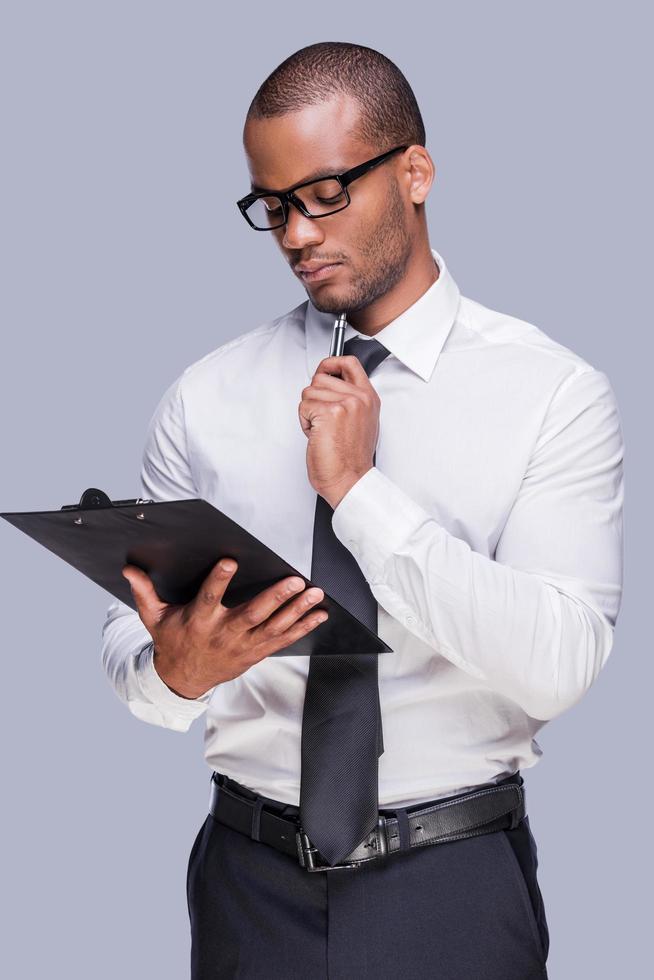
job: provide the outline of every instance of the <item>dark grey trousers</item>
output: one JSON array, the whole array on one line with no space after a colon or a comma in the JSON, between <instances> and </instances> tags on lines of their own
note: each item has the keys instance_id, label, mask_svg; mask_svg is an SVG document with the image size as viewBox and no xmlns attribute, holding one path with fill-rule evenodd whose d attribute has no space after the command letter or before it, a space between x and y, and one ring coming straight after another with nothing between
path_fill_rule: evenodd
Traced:
<instances>
[{"instance_id":1,"label":"dark grey trousers","mask_svg":"<svg viewBox=\"0 0 654 980\"><path fill-rule=\"evenodd\" d=\"M549 937L543 902L537 879L537 848L526 816L516 828L400 852L361 868L308 873L291 857L218 822L209 814L198 832L188 860L187 895L191 934L191 980L251 980L384 980L400 976L460 980L545 980ZM297 814L297 808L263 797L267 806L286 814ZM255 799L255 795L231 779L230 786Z\"/></svg>"}]
</instances>

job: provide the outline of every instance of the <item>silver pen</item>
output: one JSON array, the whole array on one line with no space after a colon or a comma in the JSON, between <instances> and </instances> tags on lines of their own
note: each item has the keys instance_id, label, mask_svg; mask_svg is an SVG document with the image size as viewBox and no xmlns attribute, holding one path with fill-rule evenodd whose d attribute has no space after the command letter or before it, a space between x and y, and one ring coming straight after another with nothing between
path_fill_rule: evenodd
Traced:
<instances>
[{"instance_id":1,"label":"silver pen","mask_svg":"<svg viewBox=\"0 0 654 980\"><path fill-rule=\"evenodd\" d=\"M343 354L345 331L347 316L346 311L339 314L334 324L330 352L329 356L340 356Z\"/></svg>"}]
</instances>

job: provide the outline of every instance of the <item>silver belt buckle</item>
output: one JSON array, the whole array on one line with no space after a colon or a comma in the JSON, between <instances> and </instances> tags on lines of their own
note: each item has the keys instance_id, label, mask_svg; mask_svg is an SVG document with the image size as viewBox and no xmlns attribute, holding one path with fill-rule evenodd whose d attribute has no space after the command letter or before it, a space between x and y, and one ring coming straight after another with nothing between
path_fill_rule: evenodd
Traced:
<instances>
[{"instance_id":1,"label":"silver belt buckle","mask_svg":"<svg viewBox=\"0 0 654 980\"><path fill-rule=\"evenodd\" d=\"M301 867L310 872L329 871L344 868L357 868L368 861L345 862L332 865L325 863L320 863L318 849L312 845L308 836L301 827L296 833L296 842L298 853L298 860ZM388 847L386 829L386 818L379 813L375 833L375 844L378 856L385 856L388 852Z\"/></svg>"}]
</instances>

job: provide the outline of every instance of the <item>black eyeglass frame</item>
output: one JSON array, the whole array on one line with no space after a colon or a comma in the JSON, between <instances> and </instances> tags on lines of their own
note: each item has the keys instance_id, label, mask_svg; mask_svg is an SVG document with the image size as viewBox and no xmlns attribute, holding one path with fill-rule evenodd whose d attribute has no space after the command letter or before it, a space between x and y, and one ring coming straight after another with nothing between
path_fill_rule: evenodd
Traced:
<instances>
[{"instance_id":1,"label":"black eyeglass frame","mask_svg":"<svg viewBox=\"0 0 654 980\"><path fill-rule=\"evenodd\" d=\"M356 166L340 174L329 175L299 183L285 191L273 192L262 191L248 194L236 202L239 209L250 226L256 231L269 231L282 227L288 222L289 204L293 204L306 218L317 219L331 215L347 208L351 202L348 185L388 159L391 155L407 149L408 145L398 146ZM310 214L300 198L293 192L305 186L327 180L337 180L346 196L346 203L339 207L319 215ZM247 214L247 210L254 201L266 197L275 197L279 199L282 207L283 220L278 224L262 228L254 224Z\"/></svg>"}]
</instances>

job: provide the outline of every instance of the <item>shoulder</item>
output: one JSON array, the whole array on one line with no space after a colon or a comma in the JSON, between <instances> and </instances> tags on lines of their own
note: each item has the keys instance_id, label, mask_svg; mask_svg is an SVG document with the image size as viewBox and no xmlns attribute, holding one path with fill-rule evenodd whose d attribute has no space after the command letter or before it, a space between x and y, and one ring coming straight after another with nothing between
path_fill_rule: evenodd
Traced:
<instances>
[{"instance_id":1,"label":"shoulder","mask_svg":"<svg viewBox=\"0 0 654 980\"><path fill-rule=\"evenodd\" d=\"M213 377L219 372L235 370L242 364L254 364L255 360L268 345L287 341L290 335L304 332L305 314L308 300L292 309L260 324L217 347L187 366L176 381L182 388L201 383L204 378Z\"/></svg>"},{"instance_id":2,"label":"shoulder","mask_svg":"<svg viewBox=\"0 0 654 980\"><path fill-rule=\"evenodd\" d=\"M557 341L536 324L512 315L492 309L472 299L462 296L457 317L463 334L475 339L481 344L510 351L516 357L545 369L550 368L556 373L560 370L572 374L595 369L586 359L572 349Z\"/></svg>"},{"instance_id":3,"label":"shoulder","mask_svg":"<svg viewBox=\"0 0 654 980\"><path fill-rule=\"evenodd\" d=\"M253 375L255 365L268 363L266 347L272 344L285 347L294 336L303 337L307 300L292 309L260 324L213 349L190 364L174 377L160 397L150 421L151 428L156 422L167 419L182 424L187 406L202 406L210 395L241 384Z\"/></svg>"},{"instance_id":4,"label":"shoulder","mask_svg":"<svg viewBox=\"0 0 654 980\"><path fill-rule=\"evenodd\" d=\"M557 341L535 324L512 315L494 310L462 295L454 329L448 339L448 350L474 352L478 358L478 367L495 391L509 393L511 405L539 422L542 436L564 427L573 419L583 416L589 425L603 423L617 430L621 427L616 395L607 374L571 348Z\"/></svg>"}]
</instances>

